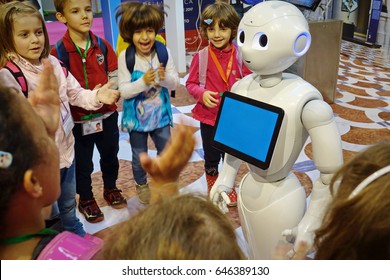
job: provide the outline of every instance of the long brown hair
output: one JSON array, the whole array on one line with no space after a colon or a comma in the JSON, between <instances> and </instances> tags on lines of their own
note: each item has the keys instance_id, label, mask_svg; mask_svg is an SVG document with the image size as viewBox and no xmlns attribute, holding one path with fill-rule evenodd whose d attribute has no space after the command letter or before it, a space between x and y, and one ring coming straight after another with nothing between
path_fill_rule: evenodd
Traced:
<instances>
[{"instance_id":1,"label":"long brown hair","mask_svg":"<svg viewBox=\"0 0 390 280\"><path fill-rule=\"evenodd\" d=\"M216 3L208 5L203 11L201 15L200 28L203 36L207 37L207 27L213 27L217 22L220 27L224 27L229 28L232 30L230 41L231 41L236 37L237 33L238 26L240 22L240 18L234 8L229 4L219 1L216 2ZM213 21L211 23L207 23L209 19Z\"/></svg>"},{"instance_id":2,"label":"long brown hair","mask_svg":"<svg viewBox=\"0 0 390 280\"><path fill-rule=\"evenodd\" d=\"M15 1L1 5L0 6L0 67L2 67L8 62L8 53L17 53L15 46L15 43L13 39L13 34L14 30L13 25L14 19L17 17L32 16L37 17L41 21L45 39L45 43L40 59L48 57L50 51L50 47L48 34L44 19L40 13L33 5L28 2L22 2Z\"/></svg>"},{"instance_id":3,"label":"long brown hair","mask_svg":"<svg viewBox=\"0 0 390 280\"><path fill-rule=\"evenodd\" d=\"M321 228L316 233L315 246L317 248L316 259L390 259L390 173L385 174L374 181L354 197L349 198L352 191L367 177L382 168L390 165L390 142L384 142L372 146L359 154L348 163L343 166L334 176L331 183L331 189L334 194L334 199L330 206ZM339 183L339 186L336 192L336 187Z\"/></svg>"}]
</instances>

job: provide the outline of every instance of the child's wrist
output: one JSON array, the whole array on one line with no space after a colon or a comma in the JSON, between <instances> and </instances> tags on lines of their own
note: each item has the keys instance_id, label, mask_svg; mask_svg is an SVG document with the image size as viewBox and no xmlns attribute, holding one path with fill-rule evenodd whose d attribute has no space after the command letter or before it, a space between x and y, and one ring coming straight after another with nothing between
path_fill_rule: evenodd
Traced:
<instances>
[{"instance_id":1,"label":"child's wrist","mask_svg":"<svg viewBox=\"0 0 390 280\"><path fill-rule=\"evenodd\" d=\"M96 101L98 104L102 104L102 103L99 98L99 94L100 90L99 88L96 93Z\"/></svg>"},{"instance_id":2,"label":"child's wrist","mask_svg":"<svg viewBox=\"0 0 390 280\"><path fill-rule=\"evenodd\" d=\"M179 186L178 182L172 182L164 183L153 181L152 181L150 185L151 193L151 203L156 202L164 199L170 197L174 196L178 194Z\"/></svg>"}]
</instances>

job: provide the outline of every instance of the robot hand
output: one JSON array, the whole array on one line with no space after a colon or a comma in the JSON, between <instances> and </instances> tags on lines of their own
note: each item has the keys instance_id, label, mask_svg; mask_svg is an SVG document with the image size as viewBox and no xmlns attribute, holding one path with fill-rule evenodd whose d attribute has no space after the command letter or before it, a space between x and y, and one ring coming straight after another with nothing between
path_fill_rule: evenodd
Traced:
<instances>
[{"instance_id":1,"label":"robot hand","mask_svg":"<svg viewBox=\"0 0 390 280\"><path fill-rule=\"evenodd\" d=\"M288 254L292 257L298 252L300 243L305 241L307 248L307 253L313 252L313 246L315 235L315 231L321 226L323 218L330 202L332 198L329 189L329 182L331 175L327 174L321 174L320 178L316 182L314 185L310 200L310 203L306 212L303 218L298 225L298 226L292 229L287 229L282 232L282 235L285 236L287 241L295 244L294 247Z\"/></svg>"},{"instance_id":2,"label":"robot hand","mask_svg":"<svg viewBox=\"0 0 390 280\"><path fill-rule=\"evenodd\" d=\"M210 198L213 202L223 213L227 213L228 212L228 208L227 206L230 202L230 200L227 194L231 192L233 187L229 187L224 185L219 185L217 180L215 184L213 186L210 192Z\"/></svg>"},{"instance_id":3,"label":"robot hand","mask_svg":"<svg viewBox=\"0 0 390 280\"><path fill-rule=\"evenodd\" d=\"M282 232L282 236L284 236L288 242L295 244L286 254L286 259L300 259L313 251L312 247L314 238L314 231L308 231L307 225L301 225L302 221L298 226L292 229L287 229Z\"/></svg>"}]
</instances>

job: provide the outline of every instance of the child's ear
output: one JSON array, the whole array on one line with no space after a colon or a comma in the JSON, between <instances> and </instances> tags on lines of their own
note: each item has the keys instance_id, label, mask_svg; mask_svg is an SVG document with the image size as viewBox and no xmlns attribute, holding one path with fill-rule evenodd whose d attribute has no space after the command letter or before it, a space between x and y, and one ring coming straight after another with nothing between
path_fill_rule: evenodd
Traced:
<instances>
[{"instance_id":1,"label":"child's ear","mask_svg":"<svg viewBox=\"0 0 390 280\"><path fill-rule=\"evenodd\" d=\"M40 184L38 179L36 177L33 170L32 169L28 169L24 174L23 181L23 185L26 192L31 196L35 198L40 198L38 197L42 196L43 190Z\"/></svg>"},{"instance_id":2,"label":"child's ear","mask_svg":"<svg viewBox=\"0 0 390 280\"><path fill-rule=\"evenodd\" d=\"M55 14L58 21L59 21L65 24L67 23L67 21L63 14L59 12L55 12L57 13Z\"/></svg>"}]
</instances>

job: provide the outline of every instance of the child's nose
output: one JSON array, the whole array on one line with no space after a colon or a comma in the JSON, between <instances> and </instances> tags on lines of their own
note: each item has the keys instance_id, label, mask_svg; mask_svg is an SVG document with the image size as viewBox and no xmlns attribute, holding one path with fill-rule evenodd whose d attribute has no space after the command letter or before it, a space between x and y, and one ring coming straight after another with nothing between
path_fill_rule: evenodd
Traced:
<instances>
[{"instance_id":1,"label":"child's nose","mask_svg":"<svg viewBox=\"0 0 390 280\"><path fill-rule=\"evenodd\" d=\"M37 35L35 34L32 35L32 40L33 42L37 42L39 40Z\"/></svg>"},{"instance_id":2,"label":"child's nose","mask_svg":"<svg viewBox=\"0 0 390 280\"><path fill-rule=\"evenodd\" d=\"M142 40L143 39L147 39L148 38L147 33L148 32L142 32L141 35Z\"/></svg>"}]
</instances>

